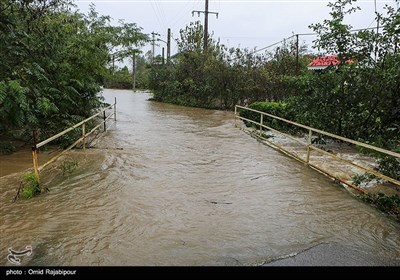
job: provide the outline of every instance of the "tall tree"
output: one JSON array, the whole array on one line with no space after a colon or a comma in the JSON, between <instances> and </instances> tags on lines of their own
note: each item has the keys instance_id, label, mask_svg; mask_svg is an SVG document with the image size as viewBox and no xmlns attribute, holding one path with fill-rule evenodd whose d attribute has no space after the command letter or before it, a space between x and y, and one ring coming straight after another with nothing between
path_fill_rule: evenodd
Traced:
<instances>
[{"instance_id":1,"label":"tall tree","mask_svg":"<svg viewBox=\"0 0 400 280\"><path fill-rule=\"evenodd\" d=\"M69 0L2 0L0 5L0 57L2 64L0 71L0 135L11 135L16 130L26 129L28 134L30 129L41 129L43 138L90 115L93 109L98 108L101 104L98 93L110 60L112 50L119 45L132 48L144 41L146 37L135 24L122 24L118 26L111 26L110 17L98 15L93 5L87 15L77 12Z\"/></svg>"},{"instance_id":2,"label":"tall tree","mask_svg":"<svg viewBox=\"0 0 400 280\"><path fill-rule=\"evenodd\" d=\"M313 75L300 79L303 83L303 89L295 100L293 105L299 111L300 120L338 134L350 137L371 141L378 145L387 146L400 139L400 94L400 79L398 79L400 71L399 35L400 17L400 10L390 5L385 6L386 15L376 13L376 20L381 26L378 34L375 30L366 30L351 32L352 26L344 23L346 16L358 10L354 0L340 0L329 4L331 8L331 18L310 26L319 36L314 45L329 54L337 54L341 63L324 71L319 75Z\"/></svg>"}]
</instances>

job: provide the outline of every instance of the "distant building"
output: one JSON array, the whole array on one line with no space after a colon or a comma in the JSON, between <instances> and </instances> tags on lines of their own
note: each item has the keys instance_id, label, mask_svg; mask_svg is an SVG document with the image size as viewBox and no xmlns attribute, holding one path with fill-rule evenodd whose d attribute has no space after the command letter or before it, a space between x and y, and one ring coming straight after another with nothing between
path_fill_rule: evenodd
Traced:
<instances>
[{"instance_id":1,"label":"distant building","mask_svg":"<svg viewBox=\"0 0 400 280\"><path fill-rule=\"evenodd\" d=\"M318 57L312 61L312 62L307 65L308 70L322 70L330 66L340 65L340 62L337 55L330 55L328 56L322 56ZM354 61L350 59L345 62L347 63L353 63Z\"/></svg>"}]
</instances>

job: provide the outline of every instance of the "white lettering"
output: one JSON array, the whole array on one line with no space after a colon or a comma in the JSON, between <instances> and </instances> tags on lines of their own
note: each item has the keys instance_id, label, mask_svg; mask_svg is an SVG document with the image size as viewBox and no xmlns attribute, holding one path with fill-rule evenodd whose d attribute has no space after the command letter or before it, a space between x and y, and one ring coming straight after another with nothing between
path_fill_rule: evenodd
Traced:
<instances>
[{"instance_id":1,"label":"white lettering","mask_svg":"<svg viewBox=\"0 0 400 280\"><path fill-rule=\"evenodd\" d=\"M6 272L6 276L13 275L22 275L23 271L22 273L22 270L20 270L8 269Z\"/></svg>"},{"instance_id":2,"label":"white lettering","mask_svg":"<svg viewBox=\"0 0 400 280\"><path fill-rule=\"evenodd\" d=\"M76 270L72 270L56 269L46 269L45 271L46 275L54 275L52 276L60 275L64 275L62 276L69 275L74 275L76 274Z\"/></svg>"},{"instance_id":3,"label":"white lettering","mask_svg":"<svg viewBox=\"0 0 400 280\"><path fill-rule=\"evenodd\" d=\"M29 275L43 275L44 273L43 269L33 270L35 269L29 269L28 272Z\"/></svg>"}]
</instances>

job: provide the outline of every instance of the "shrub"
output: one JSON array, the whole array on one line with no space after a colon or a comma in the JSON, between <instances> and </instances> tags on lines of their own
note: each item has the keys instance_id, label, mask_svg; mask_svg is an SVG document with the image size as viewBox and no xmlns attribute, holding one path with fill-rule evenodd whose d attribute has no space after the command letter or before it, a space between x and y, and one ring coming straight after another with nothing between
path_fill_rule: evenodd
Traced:
<instances>
[{"instance_id":1,"label":"shrub","mask_svg":"<svg viewBox=\"0 0 400 280\"><path fill-rule=\"evenodd\" d=\"M249 105L249 108L252 109L270 114L276 116L290 120L292 117L291 111L286 103L276 102L256 102ZM278 130L289 132L293 131L294 129L293 125L288 124L285 122L278 120L272 118L264 115L263 120L263 124L264 124ZM242 109L240 112L240 116L260 123L260 113Z\"/></svg>"},{"instance_id":2,"label":"shrub","mask_svg":"<svg viewBox=\"0 0 400 280\"><path fill-rule=\"evenodd\" d=\"M64 176L68 174L70 174L77 169L78 165L79 165L78 161L74 160L69 160L71 161L65 161L61 164L60 168Z\"/></svg>"},{"instance_id":3,"label":"shrub","mask_svg":"<svg viewBox=\"0 0 400 280\"><path fill-rule=\"evenodd\" d=\"M389 177L393 178L397 180L400 180L400 159L390 156L386 156L378 160L378 170L383 174Z\"/></svg>"},{"instance_id":4,"label":"shrub","mask_svg":"<svg viewBox=\"0 0 400 280\"><path fill-rule=\"evenodd\" d=\"M9 143L1 143L0 141L0 154L10 154L16 151L16 147L13 144Z\"/></svg>"},{"instance_id":5,"label":"shrub","mask_svg":"<svg viewBox=\"0 0 400 280\"><path fill-rule=\"evenodd\" d=\"M31 172L23 175L22 178L24 182L24 186L21 193L21 196L26 199L32 198L32 197L41 193L41 189L37 178L35 174Z\"/></svg>"},{"instance_id":6,"label":"shrub","mask_svg":"<svg viewBox=\"0 0 400 280\"><path fill-rule=\"evenodd\" d=\"M400 199L399 195L395 194L397 195L388 196L382 193L377 193L379 194L370 194L362 195L362 200L375 206L382 211L389 214L393 216L400 222Z\"/></svg>"}]
</instances>

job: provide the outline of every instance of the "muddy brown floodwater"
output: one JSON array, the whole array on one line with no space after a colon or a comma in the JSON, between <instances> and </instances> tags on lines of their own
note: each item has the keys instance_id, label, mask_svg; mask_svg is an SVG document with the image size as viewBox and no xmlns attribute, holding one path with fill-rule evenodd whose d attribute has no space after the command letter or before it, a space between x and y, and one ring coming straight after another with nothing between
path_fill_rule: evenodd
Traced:
<instances>
[{"instance_id":1,"label":"muddy brown floodwater","mask_svg":"<svg viewBox=\"0 0 400 280\"><path fill-rule=\"evenodd\" d=\"M8 265L7 248L18 250L32 244L33 255L20 257L23 265L400 265L400 225L382 213L356 199L345 190L333 184L331 180L300 163L256 141L233 126L233 114L229 112L189 108L148 101L149 94L127 91L105 90L103 96L111 102L117 96L117 122L97 142L94 149L72 151L43 172L42 181L51 191L30 200L22 200L12 203L22 172L0 177L1 202L0 207L0 265ZM78 168L70 174L62 174L59 166L65 161L78 161ZM2 157L1 169L8 165Z\"/></svg>"}]
</instances>

